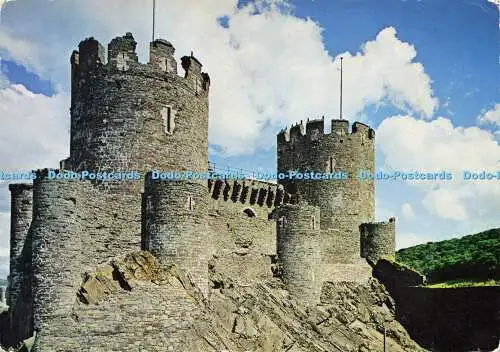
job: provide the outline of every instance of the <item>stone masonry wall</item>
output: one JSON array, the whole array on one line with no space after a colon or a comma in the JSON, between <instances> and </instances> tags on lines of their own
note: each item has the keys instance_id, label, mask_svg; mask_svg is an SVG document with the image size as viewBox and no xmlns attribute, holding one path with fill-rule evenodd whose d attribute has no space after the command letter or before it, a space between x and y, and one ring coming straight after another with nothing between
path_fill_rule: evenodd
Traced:
<instances>
[{"instance_id":1,"label":"stone masonry wall","mask_svg":"<svg viewBox=\"0 0 500 352\"><path fill-rule=\"evenodd\" d=\"M349 133L349 122L344 120L332 120L332 133L325 134L323 120L312 120L304 124L299 124L278 134L277 138L278 158L278 172L286 172L290 170L297 170L303 172L344 172L348 174L348 179L322 180L280 180L286 191L296 196L297 200L302 200L321 208L321 228L331 232L324 232L323 245L323 260L326 264L337 263L357 263L359 259L360 238L359 233L359 225L364 222L373 221L375 216L374 185L373 180L367 181L358 179L358 174L362 169L374 173L374 131L367 126L358 122L353 124L351 133ZM343 243L343 248L337 247L335 243Z\"/></svg>"},{"instance_id":2,"label":"stone masonry wall","mask_svg":"<svg viewBox=\"0 0 500 352\"><path fill-rule=\"evenodd\" d=\"M80 265L82 261L83 252L80 229L77 220L77 201L80 182L67 182L47 179L45 171L37 172L37 178L34 182L34 194L33 221L30 231L33 237L33 258L34 328L37 333L36 340L33 351L50 351L51 339L64 326L71 323L71 311L75 298L75 289L81 280Z\"/></svg>"},{"instance_id":3,"label":"stone masonry wall","mask_svg":"<svg viewBox=\"0 0 500 352\"><path fill-rule=\"evenodd\" d=\"M119 195L103 192L91 182L60 180L48 180L47 175L49 170L40 170L34 184L34 215L29 234L33 239L33 256L32 260L34 303L33 311L34 319L34 327L37 332L36 351L44 351L52 345L51 341L65 335L73 324L71 307L74 302L76 290L81 280L81 274L107 261L111 258L124 253L140 249L140 199L133 195Z\"/></svg>"},{"instance_id":4,"label":"stone masonry wall","mask_svg":"<svg viewBox=\"0 0 500 352\"><path fill-rule=\"evenodd\" d=\"M10 259L10 272L9 285L7 295L7 303L9 307L9 332L1 337L3 344L10 345L31 336L33 330L32 299L33 301L31 280L32 278L31 269L31 259L32 241L29 231L32 218L33 196L33 190L32 185L24 184L10 184L9 188L11 192L11 226Z\"/></svg>"},{"instance_id":5,"label":"stone masonry wall","mask_svg":"<svg viewBox=\"0 0 500 352\"><path fill-rule=\"evenodd\" d=\"M277 209L277 251L279 263L281 264L281 275L284 282L291 295L308 303L313 304L319 302L322 280L321 258L320 247L321 243L320 232L320 211L318 207L310 206L302 203L298 205L285 205Z\"/></svg>"},{"instance_id":6,"label":"stone masonry wall","mask_svg":"<svg viewBox=\"0 0 500 352\"><path fill-rule=\"evenodd\" d=\"M8 186L11 193L11 210L10 264L9 285L7 297L7 305L13 306L17 300L23 278L24 265L23 250L26 244L26 239L29 227L31 223L32 217L33 196L32 186L27 184L12 184Z\"/></svg>"},{"instance_id":7,"label":"stone masonry wall","mask_svg":"<svg viewBox=\"0 0 500 352\"><path fill-rule=\"evenodd\" d=\"M370 223L365 223L360 225L361 241L361 256L366 259L374 265L376 264L378 260L384 257L394 258L395 254L395 218L390 218L388 222Z\"/></svg>"},{"instance_id":8,"label":"stone masonry wall","mask_svg":"<svg viewBox=\"0 0 500 352\"><path fill-rule=\"evenodd\" d=\"M132 170L143 172L152 170L171 171L187 170L206 171L208 167L208 98L209 80L208 75L201 73L201 64L194 57L184 57L187 78L179 77L169 65L175 63L173 56L174 48L166 49L167 45L157 41L151 44L151 62L147 65L139 63L135 51L136 43L129 32L125 37L115 38L108 46L109 63L105 63L103 47L95 39L90 38L80 43L79 51L72 54L72 88L70 157L62 163L62 167L69 170L119 171ZM139 194L140 183L124 184Z\"/></svg>"},{"instance_id":9,"label":"stone masonry wall","mask_svg":"<svg viewBox=\"0 0 500 352\"><path fill-rule=\"evenodd\" d=\"M206 294L208 289L208 265L210 245L208 226L208 195L205 183L194 181L170 181L152 180L148 178L145 186L144 201L143 240L146 250L150 251L158 260L162 264L174 263L187 272L202 291Z\"/></svg>"}]
</instances>

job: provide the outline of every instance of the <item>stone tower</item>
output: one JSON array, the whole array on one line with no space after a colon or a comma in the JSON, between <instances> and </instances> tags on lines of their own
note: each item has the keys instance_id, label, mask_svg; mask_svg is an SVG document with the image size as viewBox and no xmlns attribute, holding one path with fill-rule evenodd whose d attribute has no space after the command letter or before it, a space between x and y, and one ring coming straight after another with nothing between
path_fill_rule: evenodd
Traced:
<instances>
[{"instance_id":1,"label":"stone tower","mask_svg":"<svg viewBox=\"0 0 500 352\"><path fill-rule=\"evenodd\" d=\"M208 263L210 239L208 237L208 195L206 182L186 180L173 181L169 180L152 180L150 173L146 178L143 206L143 233L142 231L144 249L150 251L158 260L160 264L175 263L188 274L205 295L208 291Z\"/></svg>"},{"instance_id":2,"label":"stone tower","mask_svg":"<svg viewBox=\"0 0 500 352\"><path fill-rule=\"evenodd\" d=\"M295 195L296 201L305 201L311 205L318 206L321 212L322 250L323 263L330 264L341 263L346 264L359 262L360 254L360 240L359 227L361 223L373 221L375 216L374 181L358 180L358 172L363 171L374 172L374 130L362 123L355 122L350 132L348 120L333 120L331 133L325 133L323 119L309 121L305 124L301 123L279 133L277 137L277 158L278 172L299 171L303 173L310 172L335 174L334 179L314 180L283 179L279 181L290 194Z\"/></svg>"},{"instance_id":3,"label":"stone tower","mask_svg":"<svg viewBox=\"0 0 500 352\"><path fill-rule=\"evenodd\" d=\"M159 205L171 200L175 205L185 204L188 190L194 200L188 209L202 210L207 201L200 196L209 197L205 186L201 193L201 184L193 185L182 183L157 184L153 183L146 185L147 191L141 196L144 180L106 182L93 179L87 181L57 180L49 178L50 172L73 171L106 172L137 171L141 173L152 170L173 171L185 170L208 171L208 106L209 76L201 71L202 64L191 55L182 57L183 77L177 75L177 65L172 44L164 40L157 40L150 44L150 61L146 65L138 62L135 39L128 33L124 36L113 39L108 46L107 63L104 57L104 47L93 38L85 39L71 57L71 72L72 80L70 156L61 162L61 170L39 170L33 188L33 218L28 234L32 240L32 249L33 317L33 326L37 333L33 351L45 351L47 347L65 344L57 332L64 326L72 326L71 313L75 298L75 291L81 282L83 272L125 252L137 250L146 243L168 243L172 250L185 249L185 243L194 244L193 232L188 220L194 218L177 211L176 207L166 210ZM188 236L177 241L168 242L170 232L157 221L151 227L153 236L141 238L141 225L142 205L151 203L158 216L167 216L169 224L178 216L184 227L177 229L179 233L187 232ZM161 245L149 247L162 263L167 258L187 269L189 274L201 282L198 263L193 264L183 256L170 257ZM200 237L204 235L203 226L199 226L195 234ZM205 222L201 216L197 221Z\"/></svg>"},{"instance_id":4,"label":"stone tower","mask_svg":"<svg viewBox=\"0 0 500 352\"><path fill-rule=\"evenodd\" d=\"M276 212L277 222L277 252L281 269L281 276L290 294L296 298L309 304L314 304L319 302L322 282L321 245L320 228L320 211L318 207L311 206L301 202L299 205L290 204L279 207Z\"/></svg>"},{"instance_id":5,"label":"stone tower","mask_svg":"<svg viewBox=\"0 0 500 352\"><path fill-rule=\"evenodd\" d=\"M136 170L143 173L152 170L207 170L208 158L208 93L210 82L209 75L201 72L202 64L192 56L184 56L181 60L185 75L181 77L177 75L177 63L173 55L175 50L170 42L159 39L150 44L150 62L146 64L139 63L136 51L136 42L131 33L114 39L108 44L108 64L104 58L104 48L96 39L89 38L80 43L78 50L71 55L72 88L70 157L61 163L64 169L73 170L112 171ZM127 185L137 194L139 182Z\"/></svg>"},{"instance_id":6,"label":"stone tower","mask_svg":"<svg viewBox=\"0 0 500 352\"><path fill-rule=\"evenodd\" d=\"M361 256L369 261L372 265L376 264L379 259L386 257L394 259L395 253L395 231L396 221L394 217L391 217L388 222L365 223L360 225L361 241Z\"/></svg>"},{"instance_id":7,"label":"stone tower","mask_svg":"<svg viewBox=\"0 0 500 352\"><path fill-rule=\"evenodd\" d=\"M31 185L25 184L12 184L8 186L11 193L11 224L10 253L10 265L9 286L7 300L7 306L15 306L21 288L21 284L24 279L25 264L24 255L26 251L31 252L31 243L27 242L27 235L32 219L33 193Z\"/></svg>"}]
</instances>

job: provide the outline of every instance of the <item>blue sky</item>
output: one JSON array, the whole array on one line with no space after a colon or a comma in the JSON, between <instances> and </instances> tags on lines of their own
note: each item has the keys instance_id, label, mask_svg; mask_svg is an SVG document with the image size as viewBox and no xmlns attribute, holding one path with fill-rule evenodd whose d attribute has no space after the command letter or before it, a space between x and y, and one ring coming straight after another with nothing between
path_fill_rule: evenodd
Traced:
<instances>
[{"instance_id":1,"label":"blue sky","mask_svg":"<svg viewBox=\"0 0 500 352\"><path fill-rule=\"evenodd\" d=\"M276 166L275 134L282 128L307 117L338 118L338 58L344 56L345 119L367 122L377 130L377 168L388 170L401 169L434 170L443 168L458 171L464 168L500 170L500 117L498 69L499 17L496 5L486 0L418 0L250 1L223 0L202 5L195 1L158 0L158 35L173 42L178 58L193 49L211 76L210 159L218 164L238 168L274 171ZM92 35L105 44L113 37L132 31L138 43L139 56L144 62L150 33L148 0L125 1L15 0L4 3L0 16L0 142L0 169L27 169L57 165L57 161L66 157L68 149L69 99L69 56L80 40ZM458 182L446 184L377 183L377 216L382 220L394 214L398 219L398 245L403 246L461 235L500 226L500 181L478 184ZM0 184L0 247L8 241L8 190Z\"/></svg>"}]
</instances>

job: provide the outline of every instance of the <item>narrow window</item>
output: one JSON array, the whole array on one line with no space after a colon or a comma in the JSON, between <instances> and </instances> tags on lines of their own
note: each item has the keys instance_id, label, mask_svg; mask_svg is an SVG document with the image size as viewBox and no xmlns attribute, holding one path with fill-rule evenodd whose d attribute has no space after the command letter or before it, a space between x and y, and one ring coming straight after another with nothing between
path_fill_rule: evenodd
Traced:
<instances>
[{"instance_id":1,"label":"narrow window","mask_svg":"<svg viewBox=\"0 0 500 352\"><path fill-rule=\"evenodd\" d=\"M194 209L195 202L194 201L193 197L190 195L189 194L187 201L187 203L186 204L189 211L193 211Z\"/></svg>"},{"instance_id":2,"label":"narrow window","mask_svg":"<svg viewBox=\"0 0 500 352\"><path fill-rule=\"evenodd\" d=\"M278 219L279 228L281 229L284 229L286 225L286 217L283 216Z\"/></svg>"},{"instance_id":3,"label":"narrow window","mask_svg":"<svg viewBox=\"0 0 500 352\"><path fill-rule=\"evenodd\" d=\"M311 216L311 228L314 230L316 228L315 223L315 217L313 216Z\"/></svg>"},{"instance_id":4,"label":"narrow window","mask_svg":"<svg viewBox=\"0 0 500 352\"><path fill-rule=\"evenodd\" d=\"M168 133L172 133L172 121L171 108L169 107L167 107L167 131Z\"/></svg>"},{"instance_id":5,"label":"narrow window","mask_svg":"<svg viewBox=\"0 0 500 352\"><path fill-rule=\"evenodd\" d=\"M334 172L335 164L336 163L334 158L333 157L329 157L328 164L328 171L329 173L333 173Z\"/></svg>"}]
</instances>

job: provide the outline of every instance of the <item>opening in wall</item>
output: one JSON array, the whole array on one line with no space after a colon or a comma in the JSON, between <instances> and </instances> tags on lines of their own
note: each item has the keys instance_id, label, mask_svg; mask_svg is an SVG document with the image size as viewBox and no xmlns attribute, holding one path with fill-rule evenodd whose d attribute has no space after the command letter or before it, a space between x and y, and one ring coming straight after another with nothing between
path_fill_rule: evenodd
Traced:
<instances>
[{"instance_id":1,"label":"opening in wall","mask_svg":"<svg viewBox=\"0 0 500 352\"><path fill-rule=\"evenodd\" d=\"M256 215L255 211L251 208L247 208L243 210L243 213L247 215L250 218L255 218L256 216Z\"/></svg>"}]
</instances>

